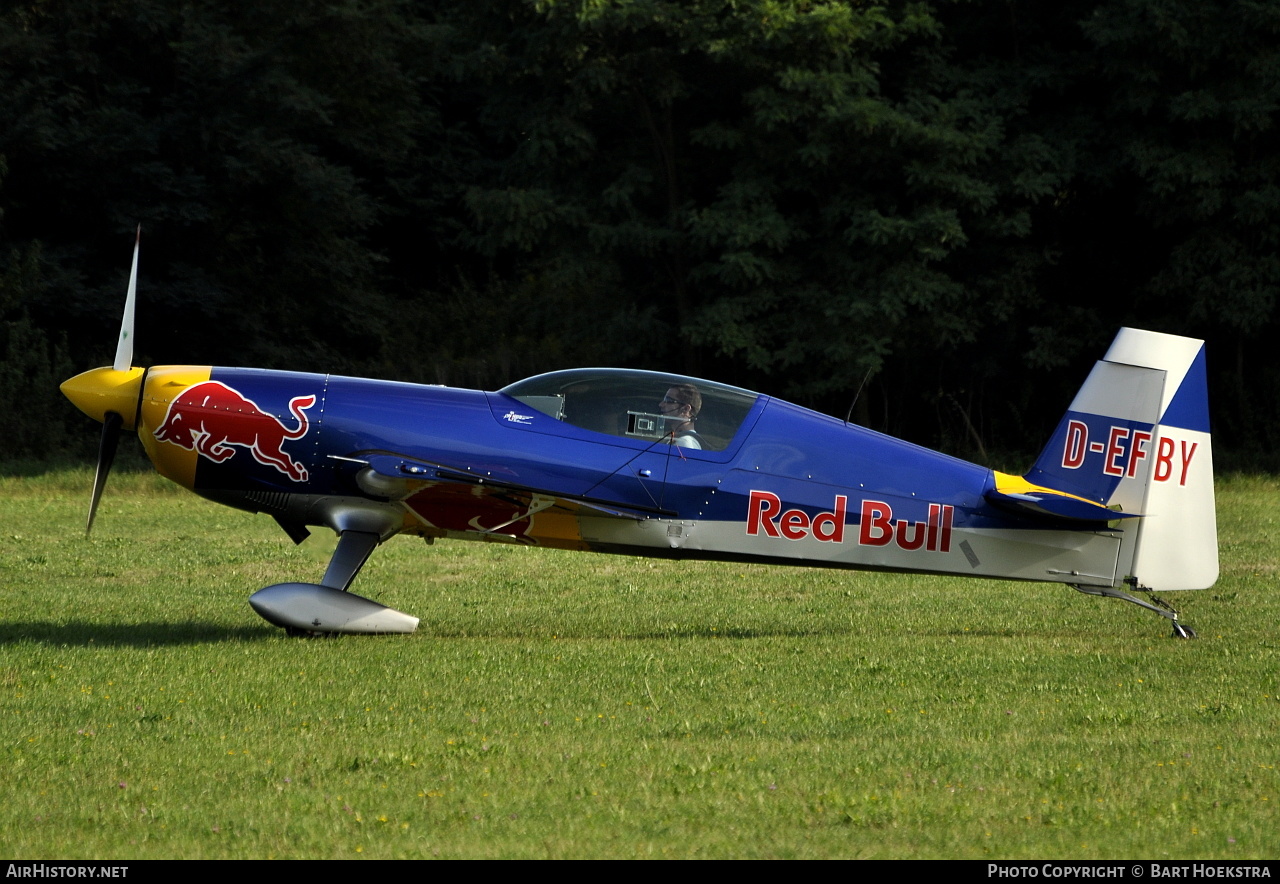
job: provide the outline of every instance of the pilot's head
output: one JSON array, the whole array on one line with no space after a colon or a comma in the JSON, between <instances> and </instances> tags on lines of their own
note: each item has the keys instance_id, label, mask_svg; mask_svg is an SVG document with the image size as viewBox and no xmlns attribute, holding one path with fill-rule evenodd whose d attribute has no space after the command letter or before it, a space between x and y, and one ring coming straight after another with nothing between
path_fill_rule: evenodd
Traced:
<instances>
[{"instance_id":1,"label":"pilot's head","mask_svg":"<svg viewBox=\"0 0 1280 884\"><path fill-rule=\"evenodd\" d=\"M660 402L658 407L661 414L668 417L678 417L687 420L692 420L696 418L702 407L702 397L696 386L687 383L674 385L668 389L665 396Z\"/></svg>"}]
</instances>

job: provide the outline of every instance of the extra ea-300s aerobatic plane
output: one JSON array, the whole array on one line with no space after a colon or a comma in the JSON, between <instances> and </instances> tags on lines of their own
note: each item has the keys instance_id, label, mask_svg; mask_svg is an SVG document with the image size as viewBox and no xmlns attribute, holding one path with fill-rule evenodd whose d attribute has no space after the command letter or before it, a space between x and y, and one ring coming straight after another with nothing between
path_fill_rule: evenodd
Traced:
<instances>
[{"instance_id":1,"label":"extra ea-300s aerobatic plane","mask_svg":"<svg viewBox=\"0 0 1280 884\"><path fill-rule=\"evenodd\" d=\"M1125 327L1095 366L1029 473L1021 477L991 470L748 390L675 374L611 368L556 371L491 392L286 371L182 365L132 367L137 245L114 365L93 369L63 383L61 389L82 411L104 424L88 523L91 527L121 429L135 431L159 473L211 501L273 517L296 543L315 525L338 533L337 546L321 583L281 583L261 589L248 599L257 614L292 634L412 633L419 620L348 591L373 549L396 535L490 541L671 559L700 559L967 576L1065 584L1086 594L1126 599L1171 620L1175 637L1195 637L1170 606L1149 592L1208 588L1219 574L1204 345L1197 340Z\"/></svg>"}]
</instances>

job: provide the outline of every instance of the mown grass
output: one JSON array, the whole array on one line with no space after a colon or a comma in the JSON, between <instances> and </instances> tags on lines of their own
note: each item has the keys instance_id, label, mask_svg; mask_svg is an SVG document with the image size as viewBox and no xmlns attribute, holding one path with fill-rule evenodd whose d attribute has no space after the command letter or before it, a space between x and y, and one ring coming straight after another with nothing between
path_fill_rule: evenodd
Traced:
<instances>
[{"instance_id":1,"label":"mown grass","mask_svg":"<svg viewBox=\"0 0 1280 884\"><path fill-rule=\"evenodd\" d=\"M476 544L391 541L373 557L354 589L423 618L414 637L291 640L256 617L244 600L257 587L282 580L319 579L333 541L317 537L295 548L270 520L215 507L146 474L113 475L92 540L82 539L88 472L27 473L0 481L0 738L4 753L0 843L9 858L293 857L634 857L1275 858L1280 799L1277 479L1231 476L1218 486L1223 575L1214 590L1171 596L1202 639L1173 641L1163 620L1124 603L1087 598L1062 587L718 564L677 564Z\"/></svg>"}]
</instances>

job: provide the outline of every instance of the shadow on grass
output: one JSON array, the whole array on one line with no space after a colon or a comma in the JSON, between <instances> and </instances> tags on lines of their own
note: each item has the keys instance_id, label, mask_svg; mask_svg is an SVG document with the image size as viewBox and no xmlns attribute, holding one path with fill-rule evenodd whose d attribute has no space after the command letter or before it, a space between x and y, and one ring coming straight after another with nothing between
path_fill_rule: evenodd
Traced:
<instances>
[{"instance_id":1,"label":"shadow on grass","mask_svg":"<svg viewBox=\"0 0 1280 884\"><path fill-rule=\"evenodd\" d=\"M701 628L643 629L634 631L586 630L569 627L558 629L530 626L527 630L507 629L494 630L470 629L437 626L424 622L418 631L432 639L444 640L543 641L551 642L582 641L638 642L672 640L749 640L783 638L814 638L849 635L854 632L846 628L806 629L781 627L743 628Z\"/></svg>"},{"instance_id":2,"label":"shadow on grass","mask_svg":"<svg viewBox=\"0 0 1280 884\"><path fill-rule=\"evenodd\" d=\"M58 623L34 621L0 626L0 646L27 642L54 645L85 647L128 647L141 648L203 644L233 641L261 641L279 636L281 631L265 625L258 627L228 627L196 622L170 623L109 624L78 622Z\"/></svg>"},{"instance_id":3,"label":"shadow on grass","mask_svg":"<svg viewBox=\"0 0 1280 884\"><path fill-rule=\"evenodd\" d=\"M230 627L195 622L115 624L32 621L0 625L0 646L27 643L81 647L126 647L141 648L206 644L233 641L261 641L283 637L283 631L272 626ZM845 629L699 629L645 630L632 633L563 631L554 637L547 629L530 627L529 631L436 629L426 624L417 637L431 640L492 641L587 641L742 640L792 638L810 638L846 634ZM297 641L378 639L388 641L406 637L387 635L328 635L296 638Z\"/></svg>"}]
</instances>

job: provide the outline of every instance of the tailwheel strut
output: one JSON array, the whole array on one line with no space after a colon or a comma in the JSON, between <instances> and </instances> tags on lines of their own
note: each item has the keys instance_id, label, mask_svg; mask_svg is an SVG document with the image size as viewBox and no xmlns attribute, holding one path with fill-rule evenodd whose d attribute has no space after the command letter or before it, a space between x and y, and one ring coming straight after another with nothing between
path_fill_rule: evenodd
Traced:
<instances>
[{"instance_id":1,"label":"tailwheel strut","mask_svg":"<svg viewBox=\"0 0 1280 884\"><path fill-rule=\"evenodd\" d=\"M1150 601L1144 600L1114 587L1099 587L1068 584L1074 589L1084 594L1088 595L1121 599L1153 612L1171 621L1172 625L1172 638L1191 639L1198 638L1195 630L1179 622L1179 614L1172 606L1155 595L1152 589L1140 586L1135 578L1130 577L1125 581L1134 591L1144 593Z\"/></svg>"}]
</instances>

